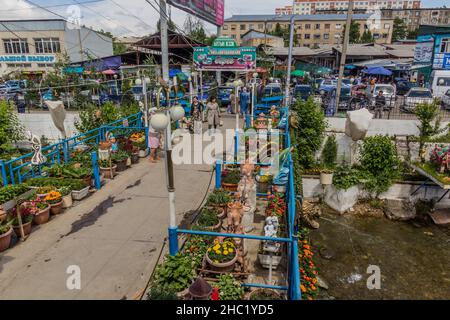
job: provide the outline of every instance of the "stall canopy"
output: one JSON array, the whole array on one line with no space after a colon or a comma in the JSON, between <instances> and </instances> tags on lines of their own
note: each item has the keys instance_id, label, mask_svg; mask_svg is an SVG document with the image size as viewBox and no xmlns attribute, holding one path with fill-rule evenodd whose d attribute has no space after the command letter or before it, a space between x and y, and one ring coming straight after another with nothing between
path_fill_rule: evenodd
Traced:
<instances>
[{"instance_id":1,"label":"stall canopy","mask_svg":"<svg viewBox=\"0 0 450 320\"><path fill-rule=\"evenodd\" d=\"M291 75L297 77L304 77L306 74L306 72L301 70L296 70L292 72Z\"/></svg>"},{"instance_id":2,"label":"stall canopy","mask_svg":"<svg viewBox=\"0 0 450 320\"><path fill-rule=\"evenodd\" d=\"M363 72L369 75L378 75L391 76L393 72L383 67L373 67L363 70Z\"/></svg>"},{"instance_id":3,"label":"stall canopy","mask_svg":"<svg viewBox=\"0 0 450 320\"><path fill-rule=\"evenodd\" d=\"M115 75L117 72L115 70L109 69L101 72L103 73L101 74L108 75Z\"/></svg>"}]
</instances>

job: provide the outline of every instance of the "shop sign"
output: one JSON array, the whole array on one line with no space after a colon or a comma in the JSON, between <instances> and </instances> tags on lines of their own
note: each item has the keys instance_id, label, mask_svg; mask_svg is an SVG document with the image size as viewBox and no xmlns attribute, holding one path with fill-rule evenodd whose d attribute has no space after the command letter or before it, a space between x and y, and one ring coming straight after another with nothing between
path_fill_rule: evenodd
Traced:
<instances>
[{"instance_id":1,"label":"shop sign","mask_svg":"<svg viewBox=\"0 0 450 320\"><path fill-rule=\"evenodd\" d=\"M224 23L224 0L168 0L168 3L184 11L194 15L200 18L217 26L222 26Z\"/></svg>"},{"instance_id":2,"label":"shop sign","mask_svg":"<svg viewBox=\"0 0 450 320\"><path fill-rule=\"evenodd\" d=\"M0 55L0 63L44 63L51 64L56 62L56 56L54 55Z\"/></svg>"}]
</instances>

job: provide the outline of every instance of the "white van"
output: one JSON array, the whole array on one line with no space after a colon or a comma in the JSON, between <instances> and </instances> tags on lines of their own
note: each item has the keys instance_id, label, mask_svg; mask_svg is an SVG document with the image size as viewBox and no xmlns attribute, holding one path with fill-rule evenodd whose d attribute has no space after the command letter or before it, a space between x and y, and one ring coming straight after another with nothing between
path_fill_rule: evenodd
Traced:
<instances>
[{"instance_id":1,"label":"white van","mask_svg":"<svg viewBox=\"0 0 450 320\"><path fill-rule=\"evenodd\" d=\"M450 88L450 70L434 70L431 75L430 81L431 87L432 92L434 97L441 98L445 95L445 94Z\"/></svg>"}]
</instances>

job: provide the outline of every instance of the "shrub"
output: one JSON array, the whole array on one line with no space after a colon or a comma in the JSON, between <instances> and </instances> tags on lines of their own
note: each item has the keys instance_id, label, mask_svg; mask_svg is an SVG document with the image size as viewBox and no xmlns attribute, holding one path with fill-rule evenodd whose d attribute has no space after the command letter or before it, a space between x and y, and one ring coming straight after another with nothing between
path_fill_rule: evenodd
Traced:
<instances>
[{"instance_id":1,"label":"shrub","mask_svg":"<svg viewBox=\"0 0 450 320\"><path fill-rule=\"evenodd\" d=\"M332 169L334 168L336 164L337 154L337 146L336 139L334 135L330 135L327 139L321 154L322 163L325 168Z\"/></svg>"},{"instance_id":2,"label":"shrub","mask_svg":"<svg viewBox=\"0 0 450 320\"><path fill-rule=\"evenodd\" d=\"M387 191L393 183L395 179L399 177L399 168L400 162L397 156L395 146L389 137L380 135L376 136L365 138L361 149L361 156L360 160L361 164L361 168L364 174L364 178L363 181L365 189L370 193L374 193L378 196L382 193Z\"/></svg>"},{"instance_id":3,"label":"shrub","mask_svg":"<svg viewBox=\"0 0 450 320\"><path fill-rule=\"evenodd\" d=\"M419 104L415 109L415 113L419 120L420 124L418 127L420 131L419 140L419 153L422 163L424 160L424 147L425 143L432 137L444 132L447 129L440 129L441 120L439 114L440 109L438 104L434 102L430 104L425 103Z\"/></svg>"},{"instance_id":4,"label":"shrub","mask_svg":"<svg viewBox=\"0 0 450 320\"><path fill-rule=\"evenodd\" d=\"M219 289L219 295L221 300L241 300L244 294L244 289L238 281L234 279L233 275L225 274L220 275L219 280L215 286Z\"/></svg>"},{"instance_id":5,"label":"shrub","mask_svg":"<svg viewBox=\"0 0 450 320\"><path fill-rule=\"evenodd\" d=\"M346 190L360 183L360 171L355 168L351 167L347 164L343 164L343 165L337 167L334 173L333 178L333 184L337 189Z\"/></svg>"},{"instance_id":6,"label":"shrub","mask_svg":"<svg viewBox=\"0 0 450 320\"><path fill-rule=\"evenodd\" d=\"M181 254L180 253L174 256L168 255L163 263L156 268L155 275L155 285L166 287L176 292L179 292L187 288L191 283L195 275L194 263L190 256Z\"/></svg>"}]
</instances>

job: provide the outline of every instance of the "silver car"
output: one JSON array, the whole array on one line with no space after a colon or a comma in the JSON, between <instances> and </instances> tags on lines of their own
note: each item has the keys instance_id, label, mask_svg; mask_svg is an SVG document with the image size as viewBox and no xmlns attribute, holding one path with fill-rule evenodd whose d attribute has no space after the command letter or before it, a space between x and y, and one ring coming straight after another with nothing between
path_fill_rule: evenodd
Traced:
<instances>
[{"instance_id":1,"label":"silver car","mask_svg":"<svg viewBox=\"0 0 450 320\"><path fill-rule=\"evenodd\" d=\"M429 103L428 104L433 102L433 96L430 90L431 89L419 87L414 87L409 90L409 92L405 95L405 99L403 107L404 110L408 112L414 112L415 109L417 105L425 103Z\"/></svg>"}]
</instances>

